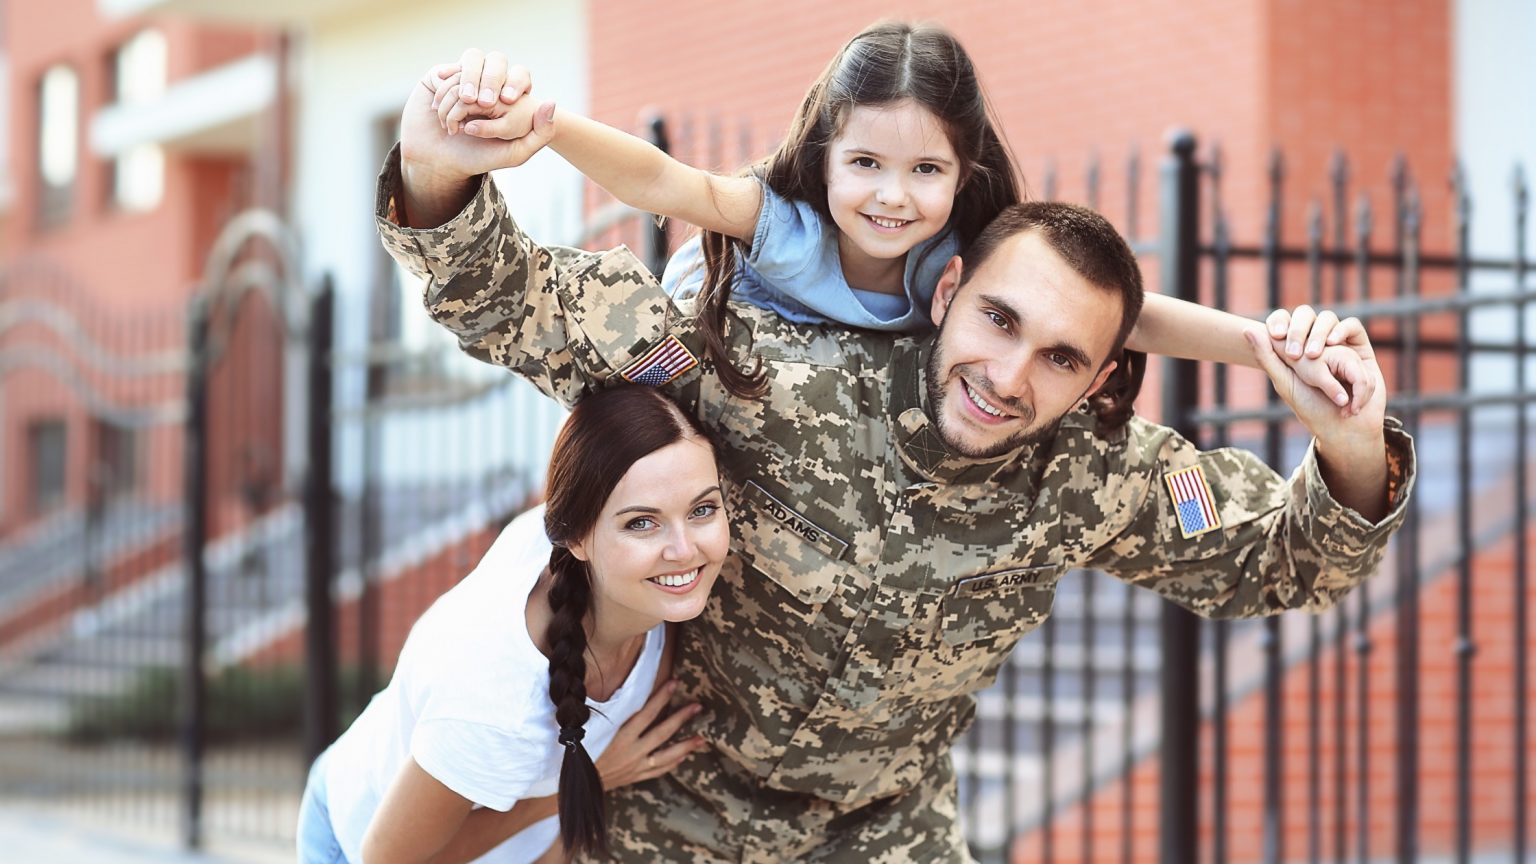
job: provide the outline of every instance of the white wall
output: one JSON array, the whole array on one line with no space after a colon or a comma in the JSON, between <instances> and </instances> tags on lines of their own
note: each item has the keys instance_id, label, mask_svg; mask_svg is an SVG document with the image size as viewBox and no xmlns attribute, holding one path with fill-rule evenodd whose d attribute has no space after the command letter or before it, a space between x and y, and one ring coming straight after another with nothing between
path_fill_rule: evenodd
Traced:
<instances>
[{"instance_id":1,"label":"white wall","mask_svg":"<svg viewBox=\"0 0 1536 864\"><path fill-rule=\"evenodd\" d=\"M1475 255L1505 260L1513 257L1515 239L1512 173L1516 164L1523 164L1528 185L1536 181L1536 49L1536 4L1526 0L1456 0L1454 11L1454 113L1456 147L1466 169L1473 206L1471 243ZM1501 391L1513 388L1514 365L1509 360L1486 358L1473 366L1474 388L1483 391ZM1509 340L1514 334L1516 319L1507 307L1494 307L1473 315L1474 338ZM1508 273L1473 274L1473 288L1480 291L1503 292L1514 287ZM1527 220L1526 255L1536 255L1536 218ZM1527 339L1536 338L1536 315L1527 315ZM1527 382L1536 383L1536 367L1527 367ZM1527 277L1527 288L1536 287L1536 278Z\"/></svg>"},{"instance_id":2,"label":"white wall","mask_svg":"<svg viewBox=\"0 0 1536 864\"><path fill-rule=\"evenodd\" d=\"M432 3L381 2L363 14L346 14L317 24L297 40L294 76L296 83L293 215L304 245L304 272L310 285L329 272L337 288L338 349L348 353L364 350L367 336L367 298L384 265L372 217L376 179L381 163L377 133L382 118L397 119L410 89L430 65L456 60L465 47L501 50L533 72L537 94L581 113L588 107L586 4L537 0L444 0ZM579 175L551 152L544 152L520 168L497 176L514 215L532 235L555 243L571 238L580 220ZM412 446L402 451L386 445L385 464L392 476L475 472L479 465L458 458L453 465L436 463L433 448L421 445L418 433ZM417 299L405 306L403 336L415 345L453 343L444 330L429 322ZM361 447L361 433L354 422L337 429L338 463L344 488L354 489L359 479L353 457ZM336 380L338 403L361 404L362 376L342 374ZM506 375L503 371L481 367L468 375ZM480 365L465 358L452 358L467 370ZM381 436L387 443L402 438L387 431Z\"/></svg>"}]
</instances>

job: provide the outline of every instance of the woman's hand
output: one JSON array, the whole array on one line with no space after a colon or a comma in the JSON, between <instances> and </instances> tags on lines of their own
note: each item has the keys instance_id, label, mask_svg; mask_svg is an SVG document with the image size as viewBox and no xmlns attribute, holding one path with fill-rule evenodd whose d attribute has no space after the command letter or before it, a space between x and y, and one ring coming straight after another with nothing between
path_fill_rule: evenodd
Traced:
<instances>
[{"instance_id":1,"label":"woman's hand","mask_svg":"<svg viewBox=\"0 0 1536 864\"><path fill-rule=\"evenodd\" d=\"M661 776L670 772L690 754L704 749L708 746L702 737L696 735L677 743L669 743L687 721L697 715L701 707L696 703L678 709L657 722L676 686L676 681L670 681L654 691L644 706L619 728L613 740L596 762L605 789L612 789Z\"/></svg>"}]
</instances>

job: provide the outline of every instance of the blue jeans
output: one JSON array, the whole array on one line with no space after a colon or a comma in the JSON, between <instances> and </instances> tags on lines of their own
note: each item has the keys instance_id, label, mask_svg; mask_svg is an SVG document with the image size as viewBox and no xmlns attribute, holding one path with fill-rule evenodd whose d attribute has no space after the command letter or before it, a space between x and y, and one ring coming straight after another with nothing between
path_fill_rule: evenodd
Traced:
<instances>
[{"instance_id":1,"label":"blue jeans","mask_svg":"<svg viewBox=\"0 0 1536 864\"><path fill-rule=\"evenodd\" d=\"M337 839L329 816L323 766L326 760L326 752L316 759L309 773L300 807L296 834L297 858L299 864L348 864Z\"/></svg>"}]
</instances>

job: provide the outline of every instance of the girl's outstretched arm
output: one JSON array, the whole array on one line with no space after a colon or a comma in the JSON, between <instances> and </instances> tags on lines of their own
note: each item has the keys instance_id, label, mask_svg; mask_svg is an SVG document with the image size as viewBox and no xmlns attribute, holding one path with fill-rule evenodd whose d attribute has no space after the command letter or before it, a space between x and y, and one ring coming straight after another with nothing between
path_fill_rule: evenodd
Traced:
<instances>
[{"instance_id":1,"label":"girl's outstretched arm","mask_svg":"<svg viewBox=\"0 0 1536 864\"><path fill-rule=\"evenodd\" d=\"M461 133L481 139L518 139L526 136L529 151L548 145L574 166L624 204L748 241L753 236L763 197L758 182L752 177L718 175L682 163L642 139L583 116L561 109L547 108L536 113L531 132L511 106L528 97L532 79L521 67L511 66L499 52L480 53L472 49L461 56L458 75L442 80L437 91L437 108L442 126L450 135Z\"/></svg>"},{"instance_id":2,"label":"girl's outstretched arm","mask_svg":"<svg viewBox=\"0 0 1536 864\"><path fill-rule=\"evenodd\" d=\"M1350 416L1359 411L1372 394L1375 379L1365 373L1364 363L1373 359L1362 325L1354 318L1341 321L1331 312L1314 313L1308 306L1298 306L1293 313L1278 309L1268 317L1267 335L1278 344L1275 351L1293 368L1300 380L1318 390ZM1253 367L1259 366L1243 331L1261 327L1260 323L1223 311L1158 294L1147 293L1140 316L1127 340L1128 348L1152 354Z\"/></svg>"}]
</instances>

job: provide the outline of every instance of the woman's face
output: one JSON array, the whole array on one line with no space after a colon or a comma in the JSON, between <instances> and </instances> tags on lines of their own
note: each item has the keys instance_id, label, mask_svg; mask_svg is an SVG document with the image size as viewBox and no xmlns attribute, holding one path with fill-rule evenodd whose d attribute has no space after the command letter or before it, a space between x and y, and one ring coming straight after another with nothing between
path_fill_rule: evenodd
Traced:
<instances>
[{"instance_id":1,"label":"woman's face","mask_svg":"<svg viewBox=\"0 0 1536 864\"><path fill-rule=\"evenodd\" d=\"M584 539L570 546L573 555L591 565L595 606L600 622L607 616L627 617L647 628L660 621L685 621L701 614L729 548L730 534L713 450L703 440L687 438L660 449L635 462L613 490L593 530Z\"/></svg>"}]
</instances>

